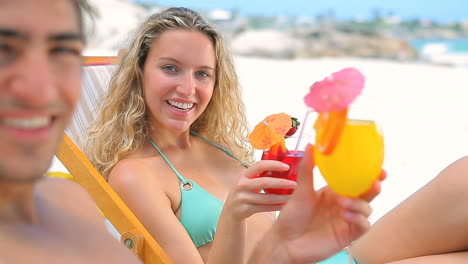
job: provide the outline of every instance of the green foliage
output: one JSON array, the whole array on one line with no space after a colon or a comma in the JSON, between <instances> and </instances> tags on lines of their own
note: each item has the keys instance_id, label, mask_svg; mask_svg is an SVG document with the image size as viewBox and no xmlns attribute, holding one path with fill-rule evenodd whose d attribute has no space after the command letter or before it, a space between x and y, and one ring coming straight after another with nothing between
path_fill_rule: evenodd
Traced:
<instances>
[{"instance_id":1,"label":"green foliage","mask_svg":"<svg viewBox=\"0 0 468 264\"><path fill-rule=\"evenodd\" d=\"M271 28L275 26L275 18L273 17L255 16L251 16L253 17L249 17L249 23L248 23L250 28L258 30L258 29L262 29Z\"/></svg>"},{"instance_id":2,"label":"green foliage","mask_svg":"<svg viewBox=\"0 0 468 264\"><path fill-rule=\"evenodd\" d=\"M379 31L383 29L384 25L380 22L375 22L373 21L369 22L365 22L349 21L347 22L342 22L338 24L337 24L336 28L340 31L345 33L362 35L369 36L375 36L379 35Z\"/></svg>"},{"instance_id":3,"label":"green foliage","mask_svg":"<svg viewBox=\"0 0 468 264\"><path fill-rule=\"evenodd\" d=\"M155 1L139 1L141 2L137 2L136 4L142 7L146 10L150 10L157 5L153 2Z\"/></svg>"}]
</instances>

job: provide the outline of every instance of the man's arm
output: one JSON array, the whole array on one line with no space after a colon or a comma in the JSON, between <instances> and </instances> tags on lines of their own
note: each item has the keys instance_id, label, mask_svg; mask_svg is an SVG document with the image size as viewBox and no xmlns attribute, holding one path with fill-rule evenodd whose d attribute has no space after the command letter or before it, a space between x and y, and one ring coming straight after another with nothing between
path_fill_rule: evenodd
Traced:
<instances>
[{"instance_id":1,"label":"man's arm","mask_svg":"<svg viewBox=\"0 0 468 264\"><path fill-rule=\"evenodd\" d=\"M251 255L248 263L254 264L259 263L284 264L303 263L314 263L330 257L343 249L368 229L370 225L367 219L371 212L369 203L380 191L380 181L376 182L370 191L359 198L349 198L341 197L326 187L316 192L314 188L312 171L314 167L313 150L311 144L306 149L305 155L300 165L298 173L298 184L293 194L282 209L277 221L273 225L269 232L259 242Z\"/></svg>"}]
</instances>

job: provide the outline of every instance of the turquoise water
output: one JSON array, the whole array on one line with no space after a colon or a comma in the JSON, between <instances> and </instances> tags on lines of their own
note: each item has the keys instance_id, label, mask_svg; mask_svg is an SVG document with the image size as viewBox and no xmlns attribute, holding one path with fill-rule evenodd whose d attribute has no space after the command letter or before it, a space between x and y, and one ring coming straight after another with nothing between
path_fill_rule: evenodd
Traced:
<instances>
[{"instance_id":1,"label":"turquoise water","mask_svg":"<svg viewBox=\"0 0 468 264\"><path fill-rule=\"evenodd\" d=\"M468 38L461 38L459 39L433 39L415 40L411 42L411 45L415 48L421 52L424 47L424 46L428 44L432 44L443 45L446 49L447 53L455 53L468 54Z\"/></svg>"}]
</instances>

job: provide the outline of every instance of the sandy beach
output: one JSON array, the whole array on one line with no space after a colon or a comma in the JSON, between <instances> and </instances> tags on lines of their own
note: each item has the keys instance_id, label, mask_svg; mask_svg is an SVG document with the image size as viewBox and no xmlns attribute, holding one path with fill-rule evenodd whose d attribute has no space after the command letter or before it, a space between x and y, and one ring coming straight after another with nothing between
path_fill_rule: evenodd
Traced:
<instances>
[{"instance_id":1,"label":"sandy beach","mask_svg":"<svg viewBox=\"0 0 468 264\"><path fill-rule=\"evenodd\" d=\"M312 83L322 79L331 73L346 67L356 67L367 77L363 93L351 106L350 117L375 120L381 125L385 138L385 158L384 167L389 177L384 181L382 193L372 203L374 210L370 220L374 222L400 202L405 199L436 176L440 171L452 162L468 154L468 103L468 67L453 67L424 64L350 58L337 58L282 60L245 57L234 57L243 90L243 95L247 110L247 116L251 129L266 116L274 113L285 112L302 120L306 112L306 107L303 98ZM54 159L50 171L66 171L58 160ZM324 186L324 181L317 171L316 176L317 187ZM306 126L310 131L316 116L313 112Z\"/></svg>"}]
</instances>

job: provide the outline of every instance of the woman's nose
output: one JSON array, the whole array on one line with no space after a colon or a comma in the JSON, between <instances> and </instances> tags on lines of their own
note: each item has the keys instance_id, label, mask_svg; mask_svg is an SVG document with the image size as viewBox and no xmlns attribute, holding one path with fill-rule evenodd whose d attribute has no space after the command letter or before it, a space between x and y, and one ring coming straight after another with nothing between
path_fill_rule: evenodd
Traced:
<instances>
[{"instance_id":1,"label":"woman's nose","mask_svg":"<svg viewBox=\"0 0 468 264\"><path fill-rule=\"evenodd\" d=\"M186 96L190 96L194 94L195 93L196 83L194 79L194 77L192 73L186 73L188 74L184 74L180 82L177 87L177 92L181 94Z\"/></svg>"}]
</instances>

